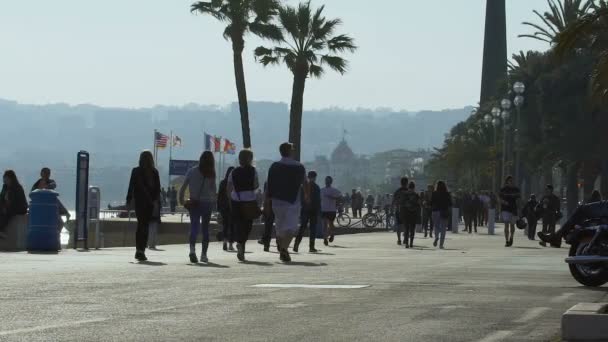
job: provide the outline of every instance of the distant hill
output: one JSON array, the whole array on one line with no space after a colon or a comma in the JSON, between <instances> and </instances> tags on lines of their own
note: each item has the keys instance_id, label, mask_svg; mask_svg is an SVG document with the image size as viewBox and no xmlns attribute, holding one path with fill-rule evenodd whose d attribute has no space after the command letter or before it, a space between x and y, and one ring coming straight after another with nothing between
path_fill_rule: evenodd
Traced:
<instances>
[{"instance_id":1,"label":"distant hill","mask_svg":"<svg viewBox=\"0 0 608 342\"><path fill-rule=\"evenodd\" d=\"M173 151L174 159L197 159L203 147L203 132L230 138L240 146L241 140L240 118L237 104L222 107L191 104L180 107L159 106L139 109L106 108L90 105L73 106L65 104L33 105L21 104L12 101L0 100L0 134L5 144L0 151L0 169L15 169L27 188L36 178L41 166L51 166L67 204L73 203L75 156L80 149L91 152L92 183L102 186L102 198L104 202L122 201L125 196L130 167L135 166L140 150L152 147L154 128L168 135L172 131L182 139L184 147ZM437 112L425 111L416 113L392 111L388 109L363 109L351 110L332 108L305 112L303 123L303 159L310 160L317 155L329 155L345 133L351 147L358 154L367 154L400 148L413 150L441 145L445 133L469 115L471 108L454 109ZM282 103L252 102L250 106L252 138L257 159L276 159L279 144L288 138L289 105ZM165 150L159 154L159 170L165 175L169 153ZM168 176L162 176L161 181L165 182ZM230 156L227 163L232 163Z\"/></svg>"}]
</instances>

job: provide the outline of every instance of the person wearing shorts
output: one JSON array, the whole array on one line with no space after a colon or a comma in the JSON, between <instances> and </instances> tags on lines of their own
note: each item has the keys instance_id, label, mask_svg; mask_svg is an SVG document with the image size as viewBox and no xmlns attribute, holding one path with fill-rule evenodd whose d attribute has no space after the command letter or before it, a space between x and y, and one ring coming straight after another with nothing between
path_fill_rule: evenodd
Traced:
<instances>
[{"instance_id":1,"label":"person wearing shorts","mask_svg":"<svg viewBox=\"0 0 608 342\"><path fill-rule=\"evenodd\" d=\"M328 176L325 180L326 185L321 191L321 208L323 221L324 237L324 245L328 246L330 242L334 242L334 222L336 218L337 208L337 202L341 197L342 195L339 190L332 187L333 182L333 178Z\"/></svg>"},{"instance_id":2,"label":"person wearing shorts","mask_svg":"<svg viewBox=\"0 0 608 342\"><path fill-rule=\"evenodd\" d=\"M501 217L505 225L504 233L506 242L504 247L511 247L513 244L513 239L515 231L515 225L518 218L518 205L520 197L520 190L513 183L513 176L508 176L505 180L504 186L500 191L499 197L501 202Z\"/></svg>"}]
</instances>

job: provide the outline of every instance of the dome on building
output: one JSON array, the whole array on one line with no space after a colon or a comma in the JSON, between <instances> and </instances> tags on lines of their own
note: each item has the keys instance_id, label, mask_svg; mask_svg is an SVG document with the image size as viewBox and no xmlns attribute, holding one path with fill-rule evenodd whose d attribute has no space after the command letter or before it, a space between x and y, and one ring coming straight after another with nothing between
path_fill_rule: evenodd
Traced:
<instances>
[{"instance_id":1,"label":"dome on building","mask_svg":"<svg viewBox=\"0 0 608 342\"><path fill-rule=\"evenodd\" d=\"M331 161L335 163L341 163L350 162L356 159L356 157L354 153L344 138L333 151L331 157Z\"/></svg>"}]
</instances>

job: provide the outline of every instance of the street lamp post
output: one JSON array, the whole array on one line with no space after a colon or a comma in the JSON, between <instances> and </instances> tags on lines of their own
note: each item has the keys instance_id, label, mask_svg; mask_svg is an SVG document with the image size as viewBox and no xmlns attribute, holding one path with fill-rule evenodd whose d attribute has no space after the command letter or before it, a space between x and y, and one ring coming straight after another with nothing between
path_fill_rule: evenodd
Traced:
<instances>
[{"instance_id":1,"label":"street lamp post","mask_svg":"<svg viewBox=\"0 0 608 342\"><path fill-rule=\"evenodd\" d=\"M503 145L502 168L502 174L501 181L504 180L507 174L506 163L507 165L507 121L510 115L509 110L511 107L511 101L508 99L503 99L501 102L501 106L503 110L501 114L503 125Z\"/></svg>"},{"instance_id":2,"label":"street lamp post","mask_svg":"<svg viewBox=\"0 0 608 342\"><path fill-rule=\"evenodd\" d=\"M514 103L517 109L516 136L515 149L516 147L515 166L515 178L517 182L521 185L520 172L520 152L521 148L520 135L521 126L520 122L521 118L521 107L523 106L525 99L523 95L525 91L525 87L524 83L520 82L516 82L513 87L513 89L517 95L516 95L514 99Z\"/></svg>"},{"instance_id":3,"label":"street lamp post","mask_svg":"<svg viewBox=\"0 0 608 342\"><path fill-rule=\"evenodd\" d=\"M484 120L487 125L489 125L493 126L493 151L494 155L493 157L492 178L492 191L495 192L496 190L496 144L497 138L496 136L497 134L495 121L498 119L493 118L493 114L487 114L484 116Z\"/></svg>"}]
</instances>

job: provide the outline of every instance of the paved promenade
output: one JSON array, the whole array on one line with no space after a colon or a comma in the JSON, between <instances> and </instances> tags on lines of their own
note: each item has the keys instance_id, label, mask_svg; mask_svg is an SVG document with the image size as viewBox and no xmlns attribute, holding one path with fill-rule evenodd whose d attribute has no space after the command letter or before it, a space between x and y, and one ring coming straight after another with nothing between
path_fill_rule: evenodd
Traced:
<instances>
[{"instance_id":1,"label":"paved promenade","mask_svg":"<svg viewBox=\"0 0 608 342\"><path fill-rule=\"evenodd\" d=\"M522 232L518 232L514 247L506 249L502 236L448 234L447 250L433 249L431 239L417 238L416 249L408 250L396 245L394 233L376 233L337 237L335 247L321 247L322 253L314 255L303 253L293 255L294 263L290 265L279 264L277 254L262 252L261 246L250 242L247 265L238 263L235 254L221 251L218 242L210 246L210 265L189 265L187 246L162 246L163 251L148 252L151 263L137 264L132 260L133 250L121 248L87 252L68 250L58 255L32 255L24 253L0 253L0 304L0 341L451 341L558 341L561 314L575 303L586 301L607 301L608 288L590 289L579 286L571 277L563 260L568 250L543 249L524 238Z\"/></svg>"}]
</instances>

